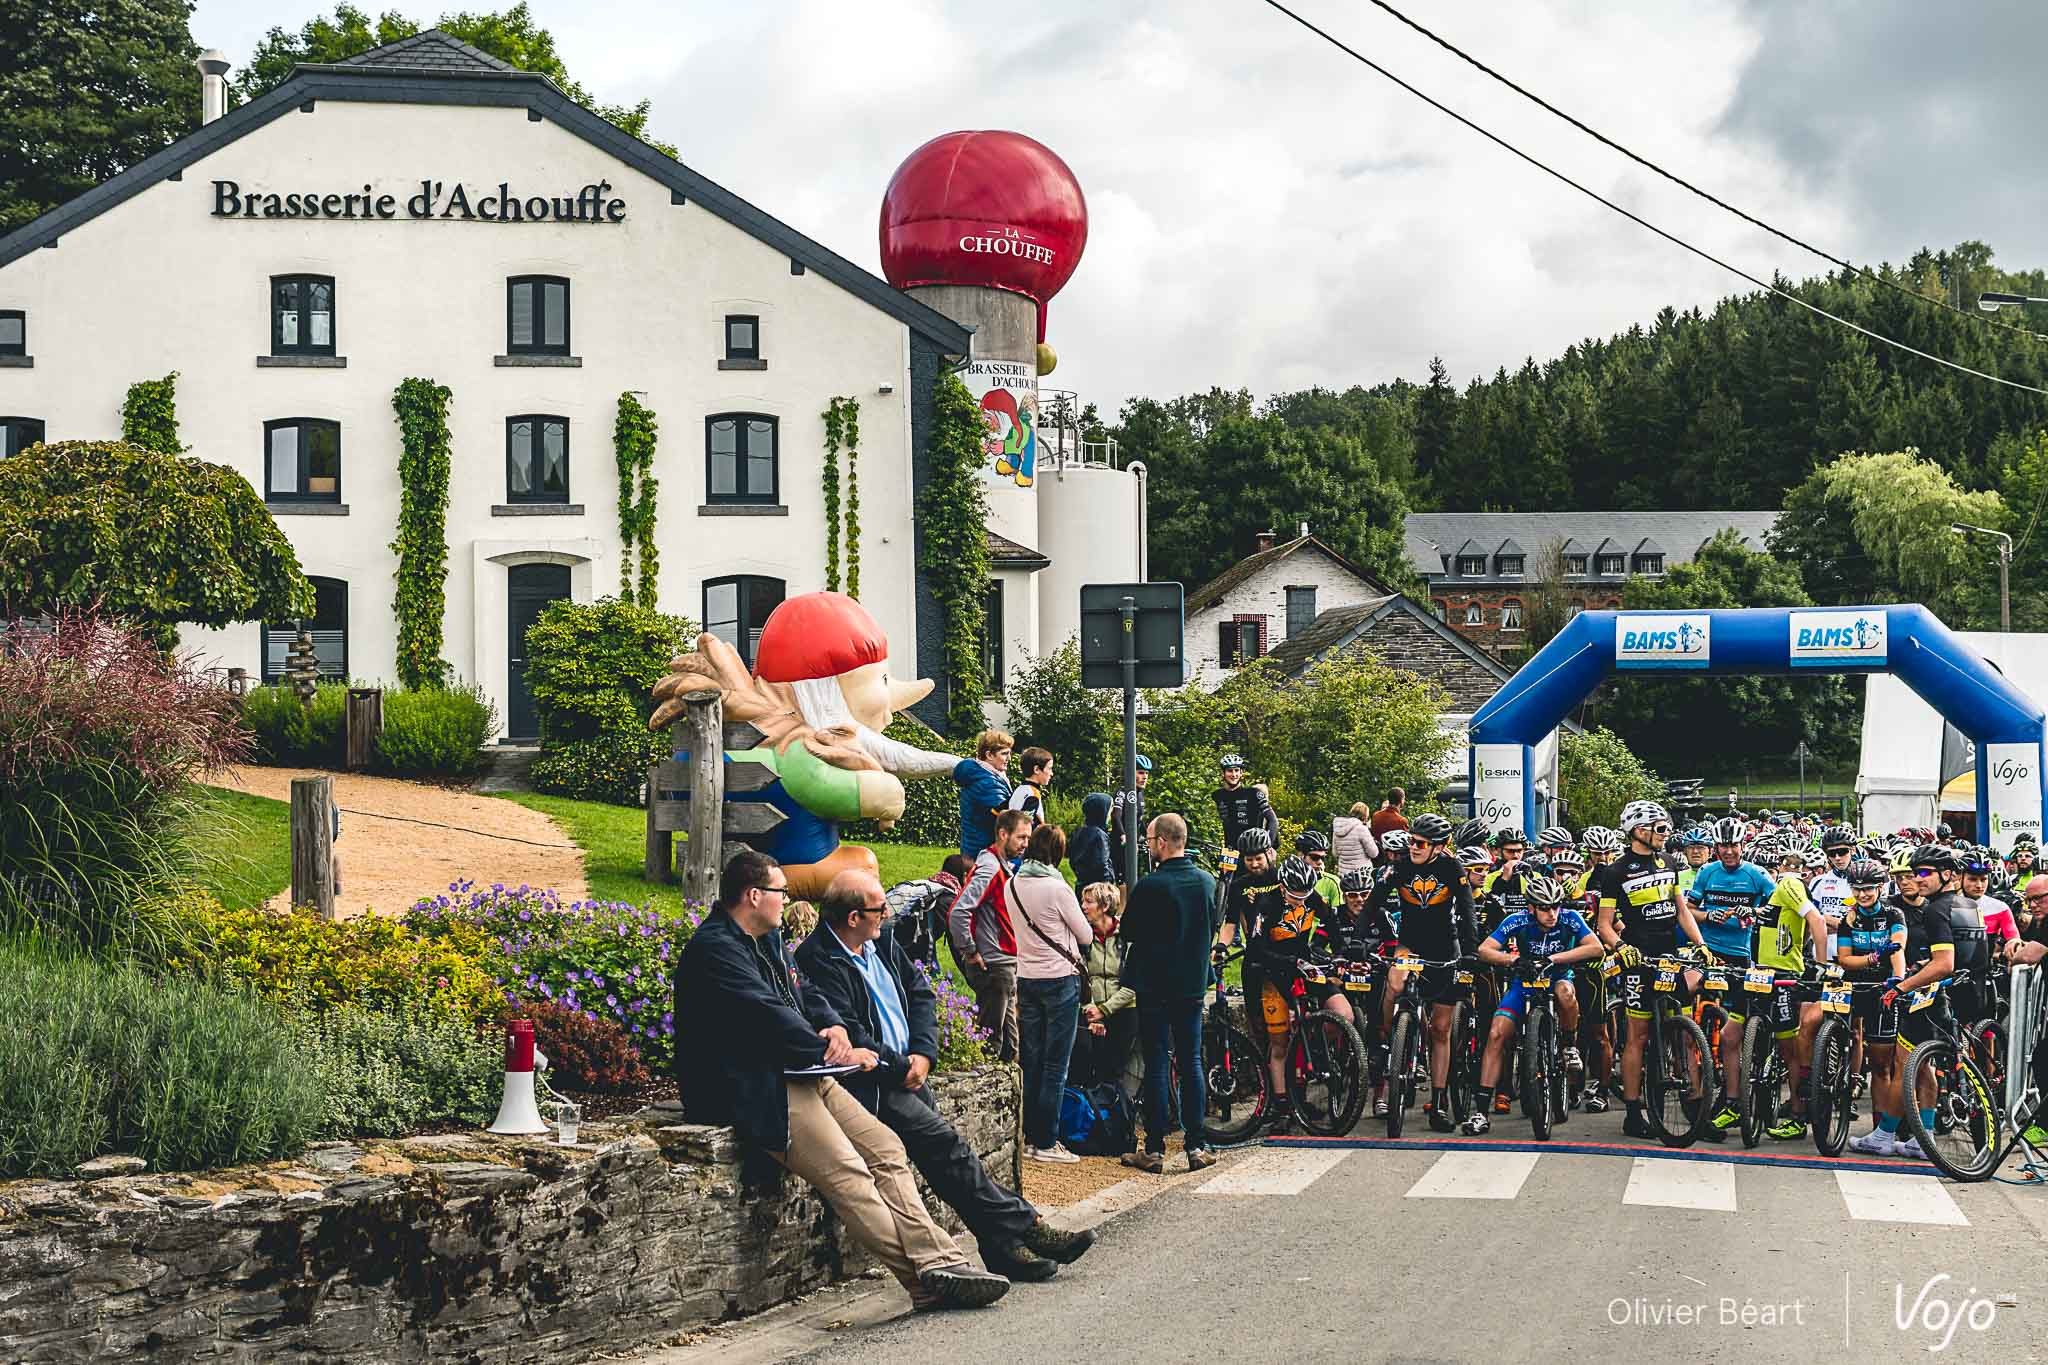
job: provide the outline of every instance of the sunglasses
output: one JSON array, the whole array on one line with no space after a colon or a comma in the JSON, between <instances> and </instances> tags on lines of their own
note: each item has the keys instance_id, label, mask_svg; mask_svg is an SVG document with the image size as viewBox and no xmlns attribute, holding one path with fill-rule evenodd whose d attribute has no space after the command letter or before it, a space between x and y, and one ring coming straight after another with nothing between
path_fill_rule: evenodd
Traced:
<instances>
[{"instance_id":1,"label":"sunglasses","mask_svg":"<svg viewBox=\"0 0 2048 1365\"><path fill-rule=\"evenodd\" d=\"M1911 870L1911 875L1921 878L1933 878L1939 876L1939 870L1931 867L1917 867Z\"/></svg>"}]
</instances>

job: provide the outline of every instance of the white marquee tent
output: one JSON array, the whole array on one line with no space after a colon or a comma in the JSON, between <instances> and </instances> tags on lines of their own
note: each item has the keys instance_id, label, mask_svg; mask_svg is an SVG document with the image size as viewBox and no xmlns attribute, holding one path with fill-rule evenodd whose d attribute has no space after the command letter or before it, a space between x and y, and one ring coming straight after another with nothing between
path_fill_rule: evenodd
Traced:
<instances>
[{"instance_id":1,"label":"white marquee tent","mask_svg":"<svg viewBox=\"0 0 2048 1365\"><path fill-rule=\"evenodd\" d=\"M1872 674L1867 679L1859 772L1856 785L1865 832L1887 832L1910 826L1932 826L1943 818L1943 812L1973 813L1975 808L1974 775L1968 770L1941 787L1943 724L1940 714L1892 674ZM2001 670L2022 691L2037 699L2048 697L2048 634L1981 632L1958 632L1958 638Z\"/></svg>"}]
</instances>

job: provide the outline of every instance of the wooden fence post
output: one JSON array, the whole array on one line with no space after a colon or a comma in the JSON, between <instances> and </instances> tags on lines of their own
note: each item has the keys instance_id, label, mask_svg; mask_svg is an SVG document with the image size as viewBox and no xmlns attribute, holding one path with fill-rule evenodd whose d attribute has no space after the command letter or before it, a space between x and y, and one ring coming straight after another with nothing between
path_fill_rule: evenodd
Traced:
<instances>
[{"instance_id":1,"label":"wooden fence post","mask_svg":"<svg viewBox=\"0 0 2048 1365\"><path fill-rule=\"evenodd\" d=\"M345 718L345 768L351 771L365 771L374 765L377 740L382 730L381 689L372 687L348 688Z\"/></svg>"},{"instance_id":2,"label":"wooden fence post","mask_svg":"<svg viewBox=\"0 0 2048 1365\"><path fill-rule=\"evenodd\" d=\"M663 818L661 807L661 782L664 763L671 763L673 759L664 759L649 767L646 778L645 802L646 816L643 880L656 884L670 884L676 881L673 858L673 825ZM681 725L671 725L668 730L670 755L674 753L679 744Z\"/></svg>"},{"instance_id":3,"label":"wooden fence post","mask_svg":"<svg viewBox=\"0 0 2048 1365\"><path fill-rule=\"evenodd\" d=\"M330 776L292 778L290 790L291 906L310 906L325 919L335 918L335 889L333 854L333 841L337 818Z\"/></svg>"},{"instance_id":4,"label":"wooden fence post","mask_svg":"<svg viewBox=\"0 0 2048 1365\"><path fill-rule=\"evenodd\" d=\"M725 781L724 734L721 693L708 689L687 694L682 738L690 756L690 781L689 842L684 852L682 886L684 898L708 904L716 900L719 878L723 865L722 848Z\"/></svg>"}]
</instances>

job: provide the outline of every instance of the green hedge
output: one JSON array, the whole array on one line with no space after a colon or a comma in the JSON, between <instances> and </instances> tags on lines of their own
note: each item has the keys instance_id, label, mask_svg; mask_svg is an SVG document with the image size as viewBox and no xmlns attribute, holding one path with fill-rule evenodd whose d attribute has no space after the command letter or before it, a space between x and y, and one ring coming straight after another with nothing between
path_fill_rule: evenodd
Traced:
<instances>
[{"instance_id":1,"label":"green hedge","mask_svg":"<svg viewBox=\"0 0 2048 1365\"><path fill-rule=\"evenodd\" d=\"M294 1030L306 1067L323 1097L318 1126L322 1137L403 1136L442 1121L481 1126L496 1113L502 1081L502 1045L480 1037L476 1028L454 1013L422 1004L392 1010L354 1004L322 1013L308 1012L296 1018Z\"/></svg>"},{"instance_id":2,"label":"green hedge","mask_svg":"<svg viewBox=\"0 0 2048 1365\"><path fill-rule=\"evenodd\" d=\"M481 766L481 749L498 727L495 711L478 688L459 685L444 688L384 690L383 729L378 742L377 767L382 771L413 775L465 776ZM304 705L286 685L267 685L251 689L243 703L242 718L254 736L257 761L275 765L339 769L345 760L347 686L341 683L319 683L311 707Z\"/></svg>"},{"instance_id":3,"label":"green hedge","mask_svg":"<svg viewBox=\"0 0 2048 1365\"><path fill-rule=\"evenodd\" d=\"M287 686L269 685L252 688L244 699L241 717L254 736L256 762L284 766L339 767L345 758L346 685L339 683L318 684L311 707L302 704Z\"/></svg>"},{"instance_id":4,"label":"green hedge","mask_svg":"<svg viewBox=\"0 0 2048 1365\"><path fill-rule=\"evenodd\" d=\"M280 1010L254 997L185 977L156 979L132 965L66 954L50 945L0 942L0 1177L69 1175L83 1161L111 1152L135 1153L156 1170L202 1169L287 1157L302 1149L319 1128L323 1097Z\"/></svg>"}]
</instances>

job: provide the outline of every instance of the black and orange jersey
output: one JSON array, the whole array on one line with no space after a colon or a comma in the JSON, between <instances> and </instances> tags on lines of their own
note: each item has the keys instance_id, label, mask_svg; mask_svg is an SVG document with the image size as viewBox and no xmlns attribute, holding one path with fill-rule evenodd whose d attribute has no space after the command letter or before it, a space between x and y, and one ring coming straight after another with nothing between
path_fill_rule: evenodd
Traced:
<instances>
[{"instance_id":1,"label":"black and orange jersey","mask_svg":"<svg viewBox=\"0 0 2048 1365\"><path fill-rule=\"evenodd\" d=\"M1278 885L1262 890L1249 903L1250 936L1246 950L1251 959L1270 970L1284 969L1295 961L1327 946L1326 929L1334 920L1330 907L1312 890L1302 902L1290 903Z\"/></svg>"},{"instance_id":2,"label":"black and orange jersey","mask_svg":"<svg viewBox=\"0 0 2048 1365\"><path fill-rule=\"evenodd\" d=\"M1457 860L1441 852L1420 865L1403 855L1373 892L1368 907L1391 912L1398 917L1398 942L1406 949L1429 960L1446 961L1475 951L1478 940L1471 889Z\"/></svg>"}]
</instances>

